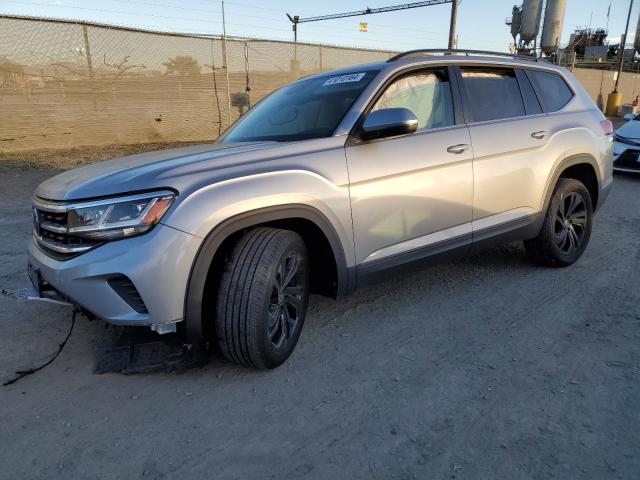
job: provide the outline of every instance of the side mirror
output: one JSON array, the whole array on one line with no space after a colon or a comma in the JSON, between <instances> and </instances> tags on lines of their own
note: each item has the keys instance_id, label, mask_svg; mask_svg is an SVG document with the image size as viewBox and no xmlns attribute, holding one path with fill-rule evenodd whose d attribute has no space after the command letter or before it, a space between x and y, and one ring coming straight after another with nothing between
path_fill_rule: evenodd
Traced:
<instances>
[{"instance_id":1,"label":"side mirror","mask_svg":"<svg viewBox=\"0 0 640 480\"><path fill-rule=\"evenodd\" d=\"M623 118L628 121L633 120L635 117L635 115L631 113L627 113Z\"/></svg>"},{"instance_id":2,"label":"side mirror","mask_svg":"<svg viewBox=\"0 0 640 480\"><path fill-rule=\"evenodd\" d=\"M365 119L360 132L360 137L364 140L369 140L410 134L416 132L418 125L418 120L414 114L409 109L403 108L387 108L385 109L377 110L370 113Z\"/></svg>"}]
</instances>

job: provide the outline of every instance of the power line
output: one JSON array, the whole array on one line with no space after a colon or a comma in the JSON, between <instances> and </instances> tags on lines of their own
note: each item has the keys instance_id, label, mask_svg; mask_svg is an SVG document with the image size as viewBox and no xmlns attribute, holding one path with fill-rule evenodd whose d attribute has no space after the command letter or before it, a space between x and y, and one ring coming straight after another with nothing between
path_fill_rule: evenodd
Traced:
<instances>
[{"instance_id":1,"label":"power line","mask_svg":"<svg viewBox=\"0 0 640 480\"><path fill-rule=\"evenodd\" d=\"M157 3L148 2L136 0L111 0L133 6L137 5L161 7L201 12L211 12L211 9L187 7ZM234 16L264 20L265 16L250 15L236 12L228 12ZM385 38L390 36L400 38L405 38L416 39L415 35L405 35L394 33L384 33ZM413 29L402 27L403 30L412 30L417 32L434 34L438 35L447 36L445 33L425 31L426 30ZM353 31L351 27L336 27L345 31ZM425 36L420 39L437 41L438 39ZM398 29L398 27L396 26L387 25L386 28ZM326 31L318 31L310 30L313 32L326 34ZM267 17L268 20L278 20L274 17ZM212 3L220 3L213 0L208 0ZM242 25L231 22L229 25ZM280 10L270 9L270 10L280 12ZM220 24L220 22L211 22L214 23ZM65 7L64 5L60 5L60 7ZM382 25L376 24L377 27ZM230 4L230 1L225 4ZM126 12L120 12L124 14Z\"/></svg>"},{"instance_id":2,"label":"power line","mask_svg":"<svg viewBox=\"0 0 640 480\"><path fill-rule=\"evenodd\" d=\"M40 3L15 0L6 0L12 3L25 4L33 4L39 6L54 6L62 8L68 8L81 9L87 11L98 11L107 13L130 14L138 16L152 16L158 18L164 18L222 25L221 22L205 20L199 18L187 17L163 16L150 13L129 12L114 10L101 9L71 5L49 5ZM212 8L199 8L136 0L112 0L120 3L133 6L137 5L159 7L199 12L211 12ZM425 34L447 37L448 33L432 31L404 26L376 23L372 24L376 28L410 31ZM269 8L248 3L231 2L227 1L225 5L231 5L254 8L282 13L282 9ZM282 28L265 27L261 25L246 25L232 22L228 25L266 29L274 31L288 31L288 29ZM229 15L262 20L266 17L230 11ZM466 35L463 37L485 45L498 45L497 42L486 42L483 38ZM416 39L415 35L404 35L396 33L381 33L385 37L392 36L398 38L407 38ZM377 42L377 38L364 38L345 36L344 38L360 41L372 40ZM220 4L220 0L199 0L210 5ZM313 33L326 34L326 31L313 30L311 26L306 28ZM421 36L419 40L439 41L429 36ZM346 31L353 30L346 26L334 27ZM337 23L349 21L344 19L334 19L331 21ZM280 19L274 16L270 16L265 19L276 21ZM369 31L367 37L371 37L378 32ZM200 30L184 28L183 30L198 32ZM332 33L333 38L338 36ZM155 27L163 27L156 25L151 25Z\"/></svg>"},{"instance_id":3,"label":"power line","mask_svg":"<svg viewBox=\"0 0 640 480\"><path fill-rule=\"evenodd\" d=\"M73 5L55 5L33 2L28 2L17 0L5 0L9 3L13 3L25 5L48 7L55 6L61 8L68 8L86 11L91 11L105 13L112 13L128 15L134 15L138 16L160 18L178 20L183 20L207 23L222 23L220 22L211 22L211 20L206 19L202 19L182 17L159 15L151 13L146 13L128 12L117 10L103 9L91 7L85 7Z\"/></svg>"},{"instance_id":4,"label":"power line","mask_svg":"<svg viewBox=\"0 0 640 480\"><path fill-rule=\"evenodd\" d=\"M425 1L375 8L368 8L365 10L355 11L332 14L310 17L301 17L297 15L292 16L288 13L285 14L291 22L294 35L294 42L297 42L298 23L303 23L323 21L342 18L367 15L417 8L447 3L458 0L425 0ZM452 23L450 29L455 25L454 20L454 16L452 13ZM455 12L454 8L451 12Z\"/></svg>"},{"instance_id":5,"label":"power line","mask_svg":"<svg viewBox=\"0 0 640 480\"><path fill-rule=\"evenodd\" d=\"M341 18L366 15L390 12L394 11L418 8L448 3L452 3L452 0L425 0L425 1L409 3L391 6L375 8L368 8L364 10L332 14L302 18L297 17L294 23L302 23L322 21Z\"/></svg>"},{"instance_id":6,"label":"power line","mask_svg":"<svg viewBox=\"0 0 640 480\"><path fill-rule=\"evenodd\" d=\"M412 43L394 40L394 44L400 46L416 46L425 41L438 42L442 40L429 36L404 35L399 33L367 32L366 37L361 37L356 32L355 36L327 32L326 29L316 30L312 27L308 27L309 32L315 34L347 41L351 44L355 43L366 46L372 43L389 43L385 41L389 37L401 39L413 39ZM74 5L54 5L60 8L67 8L90 12L110 13L124 15L131 15L139 17L146 17L212 24L222 26L222 22L211 19L188 17L178 17L146 12L145 13L89 7ZM185 10L210 12L212 10L189 7L179 7L140 0L115 0L133 6L137 5L148 6L179 8ZM273 27L243 23L227 22L229 26L245 29L267 30L281 33L284 40L284 32L290 31L285 28ZM48 4L18 0L7 0L7 2L25 5L42 6L55 6ZM262 19L263 17L232 12L233 16ZM445 36L446 34L402 27L403 30L410 30L422 33L432 33ZM186 28L180 30L204 34L201 30ZM349 31L348 27L334 27L333 30ZM148 25L152 27L167 30L167 28L157 25ZM482 40L476 39L486 45L497 45ZM211 4L220 2L215 0L202 0ZM391 25L383 25L388 28L399 28ZM465 36L465 38L473 39L473 37ZM232 2L225 2L225 5L233 3ZM267 9L274 11L281 11L274 9ZM276 20L273 16L268 18ZM244 33L243 36L251 36ZM234 2L235 5L242 5ZM248 6L250 4L242 4Z\"/></svg>"},{"instance_id":7,"label":"power line","mask_svg":"<svg viewBox=\"0 0 640 480\"><path fill-rule=\"evenodd\" d=\"M222 25L222 22L207 19L188 17L180 17L161 15L150 13L129 12L118 10L85 7L74 5L55 5L60 8L69 8L79 10L92 12L111 13L126 15L133 15L137 16L190 21L211 24ZM227 22L227 25L244 28L253 28L263 30L268 30L280 32L284 32L289 31L285 28L281 28L231 22ZM317 31L316 33L335 38L339 38L346 39L350 41L359 41L366 40L349 36ZM7 0L8 2L26 5L43 6L51 6L46 4L35 2L29 2L18 0ZM402 42L396 41L395 43L399 45L416 46L416 42ZM410 36L405 36L397 34L385 34L385 36L395 36L401 38L415 38ZM125 2L130 4L137 3L149 5L151 2ZM382 39L370 38L367 40L380 41L385 41ZM188 29L194 31L196 30Z\"/></svg>"},{"instance_id":8,"label":"power line","mask_svg":"<svg viewBox=\"0 0 640 480\"><path fill-rule=\"evenodd\" d=\"M421 28L414 28L403 25L401 26L375 22L371 19L370 24L377 28L379 27L396 30L400 29L403 31L414 31L412 32L431 34L441 36L446 38L450 34L447 32L438 32ZM267 8L254 4L225 2L228 5L237 5L271 11L281 14L282 10L271 8ZM498 45L498 42L486 42L484 38L472 36L465 34L464 38L478 41L486 45ZM332 22L347 22L351 20L341 18L329 20ZM249 15L232 12L235 15L249 17ZM200 1L213 2L218 2L221 0L202 0ZM263 15L262 17L250 16L253 18L265 18ZM405 36L408 38L415 38L415 36ZM274 17L268 17L268 19L277 19ZM347 27L341 27L342 29L347 30ZM311 28L306 26L305 30ZM428 39L430 37L424 37Z\"/></svg>"},{"instance_id":9,"label":"power line","mask_svg":"<svg viewBox=\"0 0 640 480\"><path fill-rule=\"evenodd\" d=\"M188 7L177 5L172 5L159 3L155 3L136 0L137 1L125 0L110 0L112 1L130 5L141 5L159 7L176 9L181 10L204 12L211 13L212 9L210 8L200 8ZM66 5L58 5L63 7Z\"/></svg>"}]
</instances>

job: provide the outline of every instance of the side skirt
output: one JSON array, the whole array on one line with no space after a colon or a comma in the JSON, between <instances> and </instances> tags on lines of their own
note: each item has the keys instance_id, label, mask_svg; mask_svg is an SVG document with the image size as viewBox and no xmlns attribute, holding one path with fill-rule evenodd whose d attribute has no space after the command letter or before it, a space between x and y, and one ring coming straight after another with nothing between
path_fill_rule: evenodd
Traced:
<instances>
[{"instance_id":1,"label":"side skirt","mask_svg":"<svg viewBox=\"0 0 640 480\"><path fill-rule=\"evenodd\" d=\"M469 253L473 255L501 245L507 243L535 238L539 233L542 227L544 220L544 212L542 212L486 228L473 233L473 243Z\"/></svg>"},{"instance_id":2,"label":"side skirt","mask_svg":"<svg viewBox=\"0 0 640 480\"><path fill-rule=\"evenodd\" d=\"M453 261L464 257L469 250L472 238L471 234L465 235L433 244L362 264L357 266L357 288L388 280L400 274L422 269L427 266L447 261Z\"/></svg>"},{"instance_id":3,"label":"side skirt","mask_svg":"<svg viewBox=\"0 0 640 480\"><path fill-rule=\"evenodd\" d=\"M395 277L400 274L423 269L424 267L444 262L457 260L495 247L506 243L534 238L540 232L544 219L544 213L538 213L487 228L465 235L441 242L362 264L357 266L357 288L382 282Z\"/></svg>"}]
</instances>

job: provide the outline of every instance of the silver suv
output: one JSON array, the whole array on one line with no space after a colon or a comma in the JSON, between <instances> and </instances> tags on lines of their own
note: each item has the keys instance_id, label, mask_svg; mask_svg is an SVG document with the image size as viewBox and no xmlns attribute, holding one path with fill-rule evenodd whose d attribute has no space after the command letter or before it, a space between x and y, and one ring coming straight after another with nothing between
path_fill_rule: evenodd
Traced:
<instances>
[{"instance_id":1,"label":"silver suv","mask_svg":"<svg viewBox=\"0 0 640 480\"><path fill-rule=\"evenodd\" d=\"M35 231L29 250L29 275L41 295L60 295L109 323L134 326L145 325L160 333L179 331L192 344L216 346L228 360L256 368L274 368L288 358L300 337L310 292L337 297L410 265L463 255L503 242L523 240L529 255L540 264L557 267L570 265L582 255L590 238L594 211L603 204L612 184L611 126L570 72L535 58L477 52L420 50L402 53L385 62L352 67L299 79L264 98L214 143L141 154L82 167L58 175L42 183L35 193L33 208Z\"/></svg>"}]
</instances>

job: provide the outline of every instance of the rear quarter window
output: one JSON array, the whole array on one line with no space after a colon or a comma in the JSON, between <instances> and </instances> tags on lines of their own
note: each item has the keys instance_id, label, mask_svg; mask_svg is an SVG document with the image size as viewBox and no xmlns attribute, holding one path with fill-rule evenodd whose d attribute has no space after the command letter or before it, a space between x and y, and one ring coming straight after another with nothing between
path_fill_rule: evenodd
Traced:
<instances>
[{"instance_id":1,"label":"rear quarter window","mask_svg":"<svg viewBox=\"0 0 640 480\"><path fill-rule=\"evenodd\" d=\"M541 102L545 112L555 112L567 105L574 95L563 78L559 75L551 72L546 72L535 70L525 70Z\"/></svg>"}]
</instances>

